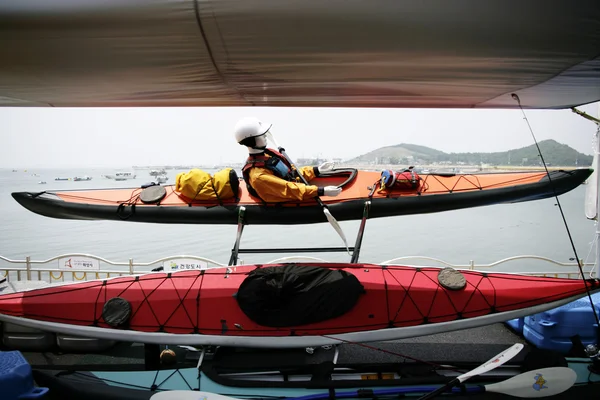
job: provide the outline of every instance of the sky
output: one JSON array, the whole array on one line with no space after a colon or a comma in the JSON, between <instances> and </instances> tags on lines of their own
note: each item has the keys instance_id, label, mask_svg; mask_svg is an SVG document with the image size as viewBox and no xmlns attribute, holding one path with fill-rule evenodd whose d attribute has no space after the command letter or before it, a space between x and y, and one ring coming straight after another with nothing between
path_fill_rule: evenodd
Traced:
<instances>
[{"instance_id":1,"label":"sky","mask_svg":"<svg viewBox=\"0 0 600 400\"><path fill-rule=\"evenodd\" d=\"M236 108L12 108L0 108L0 168L45 168L100 167L121 168L135 166L182 165L224 165L243 162L247 156L246 148L236 143L233 134L234 125L241 117L254 116L273 124L272 134L291 158L339 158L347 160L381 147L405 143L422 145L446 152L500 152L535 144L532 134L521 110L425 109L363 109L247 107ZM553 139L585 154L592 154L592 140L597 128L595 124L568 110L524 110L536 140ZM600 102L577 107L596 118L600 112Z\"/></svg>"}]
</instances>

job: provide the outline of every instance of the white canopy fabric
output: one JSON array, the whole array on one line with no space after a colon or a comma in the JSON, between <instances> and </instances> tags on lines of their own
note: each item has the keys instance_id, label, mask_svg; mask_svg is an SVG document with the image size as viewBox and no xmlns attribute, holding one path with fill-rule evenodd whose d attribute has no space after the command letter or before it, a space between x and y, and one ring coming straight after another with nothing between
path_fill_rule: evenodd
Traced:
<instances>
[{"instance_id":1,"label":"white canopy fabric","mask_svg":"<svg viewBox=\"0 0 600 400\"><path fill-rule=\"evenodd\" d=\"M445 108L515 108L519 105L510 95L516 92L524 108L564 108L600 101L600 0L420 0L5 0L0 3L0 106L106 107L189 106L394 107Z\"/></svg>"}]
</instances>

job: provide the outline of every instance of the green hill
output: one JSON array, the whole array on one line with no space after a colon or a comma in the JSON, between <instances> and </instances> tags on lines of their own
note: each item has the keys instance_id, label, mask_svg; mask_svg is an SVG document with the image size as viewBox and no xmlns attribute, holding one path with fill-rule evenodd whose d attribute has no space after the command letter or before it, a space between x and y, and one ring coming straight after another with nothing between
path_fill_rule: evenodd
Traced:
<instances>
[{"instance_id":1,"label":"green hill","mask_svg":"<svg viewBox=\"0 0 600 400\"><path fill-rule=\"evenodd\" d=\"M482 163L493 165L512 165L535 166L540 165L541 161L537 147L533 145L503 152L487 153L448 153L424 146L404 143L380 148L347 161L351 163L363 163L396 164L404 165L409 164L427 164L444 163L477 165ZM538 143L546 164L558 166L591 166L593 157L579 152L568 146L552 140L545 140Z\"/></svg>"}]
</instances>

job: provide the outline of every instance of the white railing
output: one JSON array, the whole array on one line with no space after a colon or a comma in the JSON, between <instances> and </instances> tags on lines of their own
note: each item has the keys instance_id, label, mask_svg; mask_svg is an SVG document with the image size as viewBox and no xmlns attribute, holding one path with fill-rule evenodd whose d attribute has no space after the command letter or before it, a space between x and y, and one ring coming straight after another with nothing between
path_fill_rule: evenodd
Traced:
<instances>
[{"instance_id":1,"label":"white railing","mask_svg":"<svg viewBox=\"0 0 600 400\"><path fill-rule=\"evenodd\" d=\"M0 269L0 280L5 278L10 281L15 280L44 280L49 282L64 281L78 281L94 279L101 279L126 275L144 274L170 260L185 259L203 262L209 267L226 267L226 265L204 257L182 255L165 257L149 262L135 262L131 258L126 262L117 262L93 255L80 253L70 253L56 256L45 260L33 260L28 256L23 260L16 260L0 256ZM47 265L60 259L78 257L96 260L101 264L100 268L94 270L74 268L67 270L56 267L52 268Z\"/></svg>"},{"instance_id":2,"label":"white railing","mask_svg":"<svg viewBox=\"0 0 600 400\"><path fill-rule=\"evenodd\" d=\"M554 260L546 257L533 255L517 255L519 256L508 257L492 263L484 264L479 264L470 259L469 264L452 264L442 260L430 257L420 256L408 256L400 257L385 261L380 264L385 265L399 265L397 264L408 265L405 260L418 260L427 261L427 265L436 264L446 267L450 267L459 270L470 270L494 272L508 272L500 270L499 266L520 260L534 261L552 265L555 270L522 271L514 272L523 275L531 275L547 277L556 277L581 278L580 265L585 277L590 278L594 277L594 263L587 263L582 260L578 264L574 262L567 263ZM414 265L418 267L424 265Z\"/></svg>"},{"instance_id":3,"label":"white railing","mask_svg":"<svg viewBox=\"0 0 600 400\"><path fill-rule=\"evenodd\" d=\"M224 267L229 266L207 258L197 256L181 255L164 257L150 262L136 262L131 258L125 262L116 262L90 254L72 253L58 256L43 260L33 260L28 256L23 260L11 259L0 256L0 280L5 278L9 281L37 280L50 282L69 281L80 281L94 279L102 279L126 275L144 274L170 261L180 259L193 260L204 263L207 268ZM552 277L582 278L576 262L563 263L546 257L531 255L520 255L507 258L488 264L479 264L472 260L467 264L453 264L436 258L421 256L404 256L381 262L382 265L403 265L419 267L428 266L438 266L449 267L459 270L472 270L494 272L512 272L524 275L530 275ZM59 268L58 259L80 257L88 259L98 260L99 268L94 270L73 268L67 270ZM502 265L522 260L539 262L552 266L552 270L538 268L534 271L502 271ZM305 256L293 256L275 259L267 263L299 261L328 262L324 259ZM593 276L594 263L585 263L581 259L580 264L586 278ZM411 260L426 263L422 264L407 263ZM48 265L53 262L57 262L56 268Z\"/></svg>"}]
</instances>

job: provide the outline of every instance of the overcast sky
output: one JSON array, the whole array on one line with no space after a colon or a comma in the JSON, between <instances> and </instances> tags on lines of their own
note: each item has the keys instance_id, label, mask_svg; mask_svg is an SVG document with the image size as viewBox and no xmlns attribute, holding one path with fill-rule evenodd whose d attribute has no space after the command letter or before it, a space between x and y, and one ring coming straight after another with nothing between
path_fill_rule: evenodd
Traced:
<instances>
[{"instance_id":1,"label":"overcast sky","mask_svg":"<svg viewBox=\"0 0 600 400\"><path fill-rule=\"evenodd\" d=\"M56 108L0 108L0 124L2 143L0 147L0 168L127 167L135 165L209 165L244 162L247 150L234 141L233 128L237 120L245 116L255 116L273 124L272 134L292 158L312 157L349 159L380 147L405 143L428 146L445 152L492 152L509 150L533 144L533 139L521 110L379 109L247 108L85 108L78 109ZM586 154L592 154L592 139L597 126L568 110L525 110L537 140L553 139ZM599 102L577 108L597 117L599 112Z\"/></svg>"}]
</instances>

